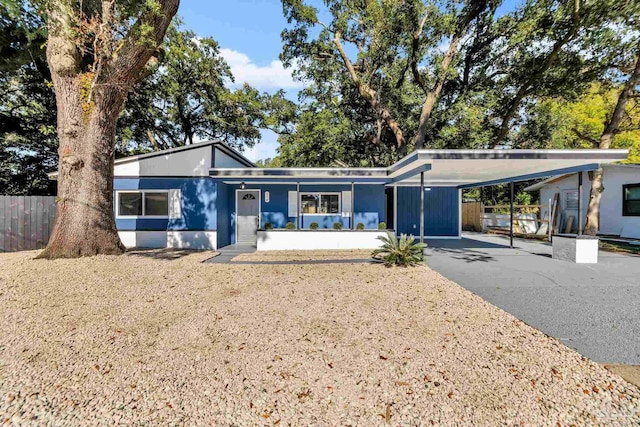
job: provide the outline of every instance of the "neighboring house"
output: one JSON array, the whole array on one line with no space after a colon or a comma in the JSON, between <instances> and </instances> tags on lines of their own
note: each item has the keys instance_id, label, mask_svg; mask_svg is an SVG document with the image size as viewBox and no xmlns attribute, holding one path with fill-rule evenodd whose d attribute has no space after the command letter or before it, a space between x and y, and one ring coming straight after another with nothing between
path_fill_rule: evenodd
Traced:
<instances>
[{"instance_id":1,"label":"neighboring house","mask_svg":"<svg viewBox=\"0 0 640 427\"><path fill-rule=\"evenodd\" d=\"M600 227L599 234L618 236L626 238L640 238L640 165L632 164L603 164L604 173L603 182L605 190L602 195L600 206ZM578 223L578 173L557 176L525 188L525 191L540 191L540 203L548 206L549 200L553 200L556 193L560 195L560 230L563 230L570 215L574 217L572 231L576 232ZM586 222L586 216L590 195L591 180L589 172L582 172L583 176L582 204L583 220L583 228ZM543 218L549 208L543 208L541 214Z\"/></svg>"},{"instance_id":2,"label":"neighboring house","mask_svg":"<svg viewBox=\"0 0 640 427\"><path fill-rule=\"evenodd\" d=\"M257 244L258 249L370 248L379 246L380 224L395 232L435 238L461 238L461 192L463 188L594 169L599 164L625 159L627 150L417 150L389 167L367 168L260 168L222 142L208 141L164 151L118 159L114 162L115 220L122 242L129 247L217 248L236 243ZM424 203L421 210L420 175L424 176ZM317 223L319 230L311 231L311 223ZM283 230L291 222L295 230ZM335 223L342 227L342 231L334 230ZM365 230L357 231L359 223ZM269 224L274 230L265 230Z\"/></svg>"}]
</instances>

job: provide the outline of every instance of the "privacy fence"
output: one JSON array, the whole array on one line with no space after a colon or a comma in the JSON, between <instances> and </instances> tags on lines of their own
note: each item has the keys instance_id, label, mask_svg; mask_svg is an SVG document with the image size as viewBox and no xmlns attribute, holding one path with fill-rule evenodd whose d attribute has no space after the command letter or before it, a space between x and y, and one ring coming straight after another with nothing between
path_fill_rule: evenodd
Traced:
<instances>
[{"instance_id":1,"label":"privacy fence","mask_svg":"<svg viewBox=\"0 0 640 427\"><path fill-rule=\"evenodd\" d=\"M0 196L0 252L5 252L40 249L45 247L55 224L56 210L56 196Z\"/></svg>"}]
</instances>

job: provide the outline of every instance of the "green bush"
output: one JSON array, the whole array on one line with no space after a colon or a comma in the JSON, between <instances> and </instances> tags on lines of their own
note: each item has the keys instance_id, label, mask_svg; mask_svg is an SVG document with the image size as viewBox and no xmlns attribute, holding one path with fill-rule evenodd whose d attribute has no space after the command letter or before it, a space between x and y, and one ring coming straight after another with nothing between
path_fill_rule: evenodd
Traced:
<instances>
[{"instance_id":1,"label":"green bush","mask_svg":"<svg viewBox=\"0 0 640 427\"><path fill-rule=\"evenodd\" d=\"M295 224L292 222L287 222L286 226L285 227L286 229L291 230L295 229Z\"/></svg>"},{"instance_id":2,"label":"green bush","mask_svg":"<svg viewBox=\"0 0 640 427\"><path fill-rule=\"evenodd\" d=\"M415 241L414 236L409 236L402 234L399 240L393 233L388 232L386 236L380 236L377 238L383 242L382 246L372 252L372 257L378 259L382 259L387 266L399 265L400 266L409 266L421 263L423 259L423 251L428 245Z\"/></svg>"},{"instance_id":3,"label":"green bush","mask_svg":"<svg viewBox=\"0 0 640 427\"><path fill-rule=\"evenodd\" d=\"M385 230L387 229L387 225L386 222L380 222L378 225L378 229L381 230Z\"/></svg>"},{"instance_id":4,"label":"green bush","mask_svg":"<svg viewBox=\"0 0 640 427\"><path fill-rule=\"evenodd\" d=\"M310 229L315 230L319 228L319 224L315 222L312 222L310 225Z\"/></svg>"},{"instance_id":5,"label":"green bush","mask_svg":"<svg viewBox=\"0 0 640 427\"><path fill-rule=\"evenodd\" d=\"M365 228L364 224L362 223L357 223L356 228L358 230L364 230Z\"/></svg>"},{"instance_id":6,"label":"green bush","mask_svg":"<svg viewBox=\"0 0 640 427\"><path fill-rule=\"evenodd\" d=\"M337 230L341 230L342 228L342 223L340 222L334 222L333 225L333 229Z\"/></svg>"},{"instance_id":7,"label":"green bush","mask_svg":"<svg viewBox=\"0 0 640 427\"><path fill-rule=\"evenodd\" d=\"M264 229L266 230L270 230L273 229L273 224L270 222L266 222L264 225Z\"/></svg>"}]
</instances>

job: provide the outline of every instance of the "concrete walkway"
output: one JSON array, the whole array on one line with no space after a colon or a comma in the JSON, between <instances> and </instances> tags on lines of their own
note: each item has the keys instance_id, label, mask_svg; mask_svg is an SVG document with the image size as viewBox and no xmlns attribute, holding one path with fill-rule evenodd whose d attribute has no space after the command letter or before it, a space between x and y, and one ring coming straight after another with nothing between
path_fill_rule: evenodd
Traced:
<instances>
[{"instance_id":1,"label":"concrete walkway","mask_svg":"<svg viewBox=\"0 0 640 427\"><path fill-rule=\"evenodd\" d=\"M640 364L640 257L600 251L600 262L595 265L575 264L551 259L551 246L547 243L515 239L515 249L509 248L508 238L478 234L469 234L460 240L429 240L427 265L453 281L544 332L559 339L565 344L597 362L612 363Z\"/></svg>"}]
</instances>

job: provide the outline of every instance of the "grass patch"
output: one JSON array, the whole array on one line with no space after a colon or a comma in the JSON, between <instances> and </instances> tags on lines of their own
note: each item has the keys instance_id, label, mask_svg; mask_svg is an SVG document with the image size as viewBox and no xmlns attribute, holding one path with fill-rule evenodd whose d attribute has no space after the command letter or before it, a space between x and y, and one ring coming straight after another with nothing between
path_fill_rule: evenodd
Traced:
<instances>
[{"instance_id":1,"label":"grass patch","mask_svg":"<svg viewBox=\"0 0 640 427\"><path fill-rule=\"evenodd\" d=\"M636 245L624 242L614 241L606 241L600 240L599 244L600 249L611 252L632 254L636 255L640 255L640 245Z\"/></svg>"}]
</instances>

